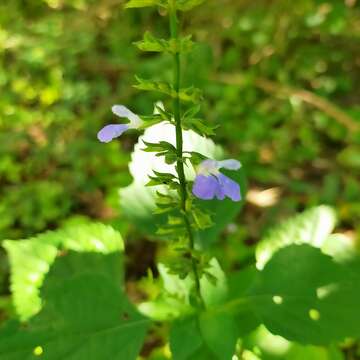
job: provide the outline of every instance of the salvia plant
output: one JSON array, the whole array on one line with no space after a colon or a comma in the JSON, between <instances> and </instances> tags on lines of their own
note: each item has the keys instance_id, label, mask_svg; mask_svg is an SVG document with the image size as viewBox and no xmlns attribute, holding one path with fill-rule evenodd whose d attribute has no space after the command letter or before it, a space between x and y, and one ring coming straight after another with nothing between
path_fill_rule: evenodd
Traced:
<instances>
[{"instance_id":1,"label":"salvia plant","mask_svg":"<svg viewBox=\"0 0 360 360\"><path fill-rule=\"evenodd\" d=\"M200 288L200 278L205 275L212 279L212 275L205 270L209 267L207 256L195 250L195 232L202 229L212 226L211 215L206 209L199 209L194 202L194 197L204 200L216 199L222 201L227 197L234 201L241 201L241 193L239 184L222 173L220 169L237 170L241 167L240 162L234 159L221 160L209 159L202 153L191 151L184 151L183 140L183 130L190 129L202 136L213 134L213 128L197 116L200 110L201 98L201 90L192 87L186 88L181 88L181 55L185 52L191 51L193 44L191 36L181 37L179 26L178 11L188 11L202 1L175 1L153 2L131 1L126 4L127 8L155 5L165 8L168 14L171 37L169 40L159 39L147 32L142 40L135 44L141 51L169 53L173 59L173 83L154 81L137 77L138 83L135 87L141 90L150 91L156 91L168 95L172 100L172 105L170 109L165 109L161 102L155 105L155 114L148 116L139 116L123 105L114 105L111 110L116 116L129 120L124 124L110 124L101 129L98 134L98 139L103 142L109 142L131 129L144 129L160 122L166 122L173 125L175 136L175 144L164 141L153 143L143 141L144 145L143 151L156 153L157 157L163 157L166 164L175 166L175 173L154 171L147 186L153 186L166 185L165 192L157 191L157 211L167 215L167 223L158 229L157 234L163 235L175 245L179 256L174 263L167 264L171 272L178 275L184 280L189 274L195 281L195 291L194 298L200 306L204 306ZM184 167L194 167L196 174L195 180L190 182L186 179ZM174 213L178 208L180 212Z\"/></svg>"},{"instance_id":2,"label":"salvia plant","mask_svg":"<svg viewBox=\"0 0 360 360\"><path fill-rule=\"evenodd\" d=\"M124 290L123 243L120 234L108 225L82 222L70 223L59 230L21 241L6 240L2 244L8 254L11 267L11 287L16 320L10 321L0 330L0 360L49 359L95 360L106 359L131 360L141 358L187 360L208 360L263 359L278 358L295 359L341 359L344 355L336 344L346 339L351 344L360 336L360 265L355 249L338 234L332 234L336 221L336 212L326 205L313 208L273 228L256 247L254 262L226 275L209 249L219 234L238 212L244 199L245 189L240 161L226 158L223 150L207 138L215 134L215 127L207 124L200 116L201 91L193 87L182 87L183 58L194 46L191 36L181 34L180 27L182 14L201 4L204 0L129 0L127 8L157 7L169 18L170 40L160 39L148 31L136 45L141 51L160 52L173 58L173 83L137 78L136 88L166 95L170 101L156 102L153 114L140 116L123 105L113 105L114 123L105 125L98 133L98 140L107 144L129 130L145 131L134 151L133 162L137 162L137 179L133 166L134 183L121 191L123 208L129 219L151 238L161 239L172 248L171 255L158 265L159 278L155 279L152 273L144 281L147 287L158 289L135 307L128 299ZM143 345L147 334L161 334L166 342L150 355ZM153 168L145 177L140 174L160 160L163 170ZM281 342L277 350L265 344ZM148 157L138 157L139 150Z\"/></svg>"}]
</instances>

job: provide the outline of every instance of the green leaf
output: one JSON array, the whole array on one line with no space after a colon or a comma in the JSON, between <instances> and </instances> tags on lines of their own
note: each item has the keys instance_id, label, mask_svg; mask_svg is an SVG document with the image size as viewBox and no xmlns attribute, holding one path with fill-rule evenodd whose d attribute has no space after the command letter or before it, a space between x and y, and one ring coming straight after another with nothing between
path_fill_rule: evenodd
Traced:
<instances>
[{"instance_id":1,"label":"green leaf","mask_svg":"<svg viewBox=\"0 0 360 360\"><path fill-rule=\"evenodd\" d=\"M120 233L110 226L99 223L78 224L80 225L66 227L62 230L53 233L54 235L58 234L61 241L61 245L63 249L81 252L93 252L105 254L124 250L124 244Z\"/></svg>"},{"instance_id":2,"label":"green leaf","mask_svg":"<svg viewBox=\"0 0 360 360\"><path fill-rule=\"evenodd\" d=\"M143 121L142 125L137 129L141 130L144 130L149 127L159 123L163 122L164 120L162 116L158 114L153 114L155 115L147 116L141 116L141 118Z\"/></svg>"},{"instance_id":3,"label":"green leaf","mask_svg":"<svg viewBox=\"0 0 360 360\"><path fill-rule=\"evenodd\" d=\"M195 166L199 165L202 161L206 159L206 156L203 155L197 152L192 151L191 153L190 151L190 158L189 158L193 166Z\"/></svg>"},{"instance_id":4,"label":"green leaf","mask_svg":"<svg viewBox=\"0 0 360 360\"><path fill-rule=\"evenodd\" d=\"M144 143L146 146L147 147L143 149L143 151L150 152L156 152L171 151L176 152L176 148L173 145L166 141L161 141L158 143L152 143L144 141Z\"/></svg>"},{"instance_id":5,"label":"green leaf","mask_svg":"<svg viewBox=\"0 0 360 360\"><path fill-rule=\"evenodd\" d=\"M177 320L173 323L170 330L170 346L173 360L216 360L216 359L206 346L200 331L197 317L192 317Z\"/></svg>"},{"instance_id":6,"label":"green leaf","mask_svg":"<svg viewBox=\"0 0 360 360\"><path fill-rule=\"evenodd\" d=\"M166 6L166 1L162 0L131 0L126 3L125 8L139 8L153 6Z\"/></svg>"},{"instance_id":7,"label":"green leaf","mask_svg":"<svg viewBox=\"0 0 360 360\"><path fill-rule=\"evenodd\" d=\"M239 271L235 272L230 275L228 280L229 290L228 296L225 302L219 306L219 311L226 311L230 313L235 317L237 326L237 332L239 337L245 336L255 329L261 324L261 320L254 311L248 298L248 293L249 289L257 275L257 271L255 267L249 267Z\"/></svg>"},{"instance_id":8,"label":"green leaf","mask_svg":"<svg viewBox=\"0 0 360 360\"><path fill-rule=\"evenodd\" d=\"M295 216L272 228L269 232L259 243L256 248L257 267L261 269L276 251L281 248L291 244L301 244L305 243L310 244L316 247L322 247L328 237L334 229L336 222L336 216L335 212L331 207L322 205L308 210L301 214Z\"/></svg>"},{"instance_id":9,"label":"green leaf","mask_svg":"<svg viewBox=\"0 0 360 360\"><path fill-rule=\"evenodd\" d=\"M168 43L165 39L161 39L157 38L148 31L146 31L144 35L144 37L142 41L135 42L135 44L139 49L143 51L154 52L165 52L169 51L167 49Z\"/></svg>"},{"instance_id":10,"label":"green leaf","mask_svg":"<svg viewBox=\"0 0 360 360\"><path fill-rule=\"evenodd\" d=\"M70 250L58 257L56 259L49 272L46 276L44 284L41 288L41 295L44 296L53 287L59 286L63 282L75 275L81 275L95 272L98 274L106 276L113 281L114 285L121 290L124 279L123 258L123 254L117 251L108 254L104 254L91 252L77 252Z\"/></svg>"},{"instance_id":11,"label":"green leaf","mask_svg":"<svg viewBox=\"0 0 360 360\"><path fill-rule=\"evenodd\" d=\"M214 225L214 223L212 222L210 214L204 211L204 209L201 210L197 208L193 207L191 213L191 217L198 228L202 230L206 229Z\"/></svg>"},{"instance_id":12,"label":"green leaf","mask_svg":"<svg viewBox=\"0 0 360 360\"><path fill-rule=\"evenodd\" d=\"M3 246L6 250L8 254L11 268L10 286L13 298L15 310L22 320L26 320L41 309L41 300L39 296L39 289L43 282L44 278L55 258L58 250L57 246L58 240L50 232L32 240L12 241L4 241Z\"/></svg>"},{"instance_id":13,"label":"green leaf","mask_svg":"<svg viewBox=\"0 0 360 360\"><path fill-rule=\"evenodd\" d=\"M180 53L185 53L191 51L193 44L191 40L191 35L183 38L175 39L173 38L169 40L161 39L157 38L149 32L145 32L143 40L135 43L138 48L143 51L154 52L164 52L173 54Z\"/></svg>"},{"instance_id":14,"label":"green leaf","mask_svg":"<svg viewBox=\"0 0 360 360\"><path fill-rule=\"evenodd\" d=\"M148 186L155 186L167 184L170 188L176 188L176 187L178 183L176 180L176 176L170 173L166 173L160 172L153 170L154 175L149 175L149 177L150 181L145 185Z\"/></svg>"},{"instance_id":15,"label":"green leaf","mask_svg":"<svg viewBox=\"0 0 360 360\"><path fill-rule=\"evenodd\" d=\"M98 223L70 226L58 231L48 232L27 240L16 241L10 240L3 241L3 246L6 250L9 257L11 269L11 290L16 311L21 320L25 320L38 312L41 307L41 300L39 296L39 290L45 277L60 250L72 250L80 252L95 252L105 254L123 250L123 242L120 234L111 227Z\"/></svg>"},{"instance_id":16,"label":"green leaf","mask_svg":"<svg viewBox=\"0 0 360 360\"><path fill-rule=\"evenodd\" d=\"M230 360L234 354L237 339L236 326L232 317L226 314L214 314L204 312L198 316L194 316L183 319L179 319L172 324L170 332L170 346L174 360L196 360L200 359L213 360Z\"/></svg>"},{"instance_id":17,"label":"green leaf","mask_svg":"<svg viewBox=\"0 0 360 360\"><path fill-rule=\"evenodd\" d=\"M305 245L292 245L279 250L265 266L259 274L255 283L249 294L253 309L260 317L267 328L273 333L304 344L327 344L349 337L356 337L360 335L360 311L358 306L360 299L360 280L358 268L354 268L354 265L345 265L334 262L330 256L323 254L320 250L304 244Z\"/></svg>"},{"instance_id":18,"label":"green leaf","mask_svg":"<svg viewBox=\"0 0 360 360\"><path fill-rule=\"evenodd\" d=\"M186 88L180 89L179 96L180 100L187 102L191 102L195 104L196 104L200 103L203 99L202 91L199 89L192 86L188 88Z\"/></svg>"},{"instance_id":19,"label":"green leaf","mask_svg":"<svg viewBox=\"0 0 360 360\"><path fill-rule=\"evenodd\" d=\"M184 129L188 130L188 129L192 130L201 135L206 136L210 136L215 135L215 131L214 130L219 127L217 126L210 126L206 124L200 119L190 118L188 118L184 120L183 125Z\"/></svg>"},{"instance_id":20,"label":"green leaf","mask_svg":"<svg viewBox=\"0 0 360 360\"><path fill-rule=\"evenodd\" d=\"M35 353L43 360L65 359L82 360L116 359L121 360L126 359L135 360L142 344L149 321L136 312L126 298L107 276L89 273L68 278L47 292L43 310L24 327L11 323L0 332L0 358L6 360L24 360L36 358Z\"/></svg>"},{"instance_id":21,"label":"green leaf","mask_svg":"<svg viewBox=\"0 0 360 360\"><path fill-rule=\"evenodd\" d=\"M235 319L232 314L226 313L222 313L202 312L199 317L199 325L202 337L206 345L215 356L216 359L223 360L231 359L234 354L236 344L238 337L238 331Z\"/></svg>"},{"instance_id":22,"label":"green leaf","mask_svg":"<svg viewBox=\"0 0 360 360\"><path fill-rule=\"evenodd\" d=\"M170 84L164 81L159 81L143 79L137 76L136 75L136 79L138 83L138 84L134 85L135 88L140 90L147 91L156 91L173 97L177 96L175 91Z\"/></svg>"},{"instance_id":23,"label":"green leaf","mask_svg":"<svg viewBox=\"0 0 360 360\"><path fill-rule=\"evenodd\" d=\"M196 103L200 102L202 99L202 94L201 90L194 87L185 88L180 90L178 94L170 84L164 81L156 81L143 79L136 76L136 80L138 81L138 84L134 85L135 88L140 90L147 91L154 91L162 93L176 99L178 95L180 100L187 102L191 102Z\"/></svg>"},{"instance_id":24,"label":"green leaf","mask_svg":"<svg viewBox=\"0 0 360 360\"><path fill-rule=\"evenodd\" d=\"M215 135L215 134L214 130L219 126L211 126L207 124L202 120L198 118L195 118L195 116L200 110L200 105L196 105L192 107L191 107L183 114L182 119L182 124L184 129L187 130L192 130L201 135L206 136Z\"/></svg>"},{"instance_id":25,"label":"green leaf","mask_svg":"<svg viewBox=\"0 0 360 360\"><path fill-rule=\"evenodd\" d=\"M165 214L155 214L156 206L156 191L160 191L164 194L168 194L168 188L161 186L150 188L145 186L154 170L162 172L168 172L175 174L174 166L166 164L163 159L158 157L153 153L149 153L142 151L143 147L143 141L153 143L164 141L174 145L175 143L175 128L172 124L166 123L161 123L147 129L136 144L132 156L132 160L129 167L134 180L130 186L120 189L120 204L123 214L140 230L149 236L156 237L157 223L159 226L166 224L167 218ZM201 241L203 245L209 244L217 239L218 235L224 228L236 215L241 209L243 202L233 202L227 199L223 201L214 200L210 201L202 201L196 198L194 202L195 207L202 210L206 213L211 212L214 225L212 227L199 231L197 235L197 240ZM206 157L216 159L220 159L224 158L224 154L221 148L217 146L210 140L202 137L192 131L183 131L184 144L184 150L188 152L194 152L202 154ZM243 200L245 197L245 188L244 171L242 168L238 171L233 171L225 173L240 184ZM193 167L190 164L185 167L186 177L188 181L193 180L195 175ZM179 210L173 207L175 215Z\"/></svg>"}]
</instances>

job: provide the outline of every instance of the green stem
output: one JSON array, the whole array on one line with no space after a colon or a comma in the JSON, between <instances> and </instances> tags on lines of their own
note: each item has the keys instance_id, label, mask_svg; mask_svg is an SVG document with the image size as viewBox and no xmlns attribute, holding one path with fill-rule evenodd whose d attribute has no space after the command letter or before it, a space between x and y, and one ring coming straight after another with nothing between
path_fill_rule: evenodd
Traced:
<instances>
[{"instance_id":1,"label":"green stem","mask_svg":"<svg viewBox=\"0 0 360 360\"><path fill-rule=\"evenodd\" d=\"M179 93L180 89L180 77L181 73L180 60L180 55L178 52L173 55L174 65L174 81L173 86L177 95L173 101L173 109L175 122L176 136L177 161L176 168L180 184L180 206L189 240L189 247L191 254L192 268L195 281L195 288L197 296L202 307L204 308L205 306L200 289L200 279L197 266L196 261L192 254L194 249L194 238L186 207L187 195L187 188L184 170L183 153L183 143L181 119L181 113ZM178 21L175 7L173 3L169 11L171 37L174 39L178 39Z\"/></svg>"}]
</instances>

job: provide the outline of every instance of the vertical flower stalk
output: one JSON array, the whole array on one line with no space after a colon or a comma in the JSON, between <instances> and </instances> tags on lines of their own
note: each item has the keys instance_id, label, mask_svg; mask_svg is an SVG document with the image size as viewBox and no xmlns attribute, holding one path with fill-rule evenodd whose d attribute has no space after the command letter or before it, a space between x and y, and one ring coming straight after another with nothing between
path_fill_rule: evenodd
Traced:
<instances>
[{"instance_id":1,"label":"vertical flower stalk","mask_svg":"<svg viewBox=\"0 0 360 360\"><path fill-rule=\"evenodd\" d=\"M192 255L194 248L194 237L187 209L187 200L188 196L187 191L187 185L184 171L183 142L181 118L181 107L179 95L181 74L180 51L173 54L173 64L174 68L173 79L173 88L175 91L176 95L173 100L173 111L175 123L176 139L176 148L177 156L176 169L180 185L180 207L185 225L189 241L189 248L191 256L192 267L195 284L195 288L198 299L201 306L205 308L205 305L201 293L200 282L200 278L195 258ZM179 37L178 22L175 0L173 0L170 5L169 9L170 31L172 39L177 42Z\"/></svg>"},{"instance_id":2,"label":"vertical flower stalk","mask_svg":"<svg viewBox=\"0 0 360 360\"><path fill-rule=\"evenodd\" d=\"M115 115L128 121L121 124L114 123L107 125L98 132L99 141L107 143L120 136L125 132L132 129L143 130L158 123L167 122L175 125L176 146L166 141L161 141L154 143L143 141L145 147L143 151L156 153L156 156L163 156L166 164L171 165L175 164L176 176L172 173L153 171L153 175L149 175L149 181L145 186L166 186L171 190L176 190L179 196L175 196L172 191L165 194L157 190L156 206L159 214L167 214L167 223L160 225L156 233L177 244L181 256L168 264L170 272L178 275L182 279L189 275L193 276L195 285L194 289L195 301L198 306L205 308L205 304L201 294L200 279L204 276L208 279L214 280L209 271L210 266L208 256L195 250L194 233L213 226L210 212L197 204L192 200L223 200L227 198L233 201L241 201L241 195L239 185L220 171L220 169L237 170L241 167L237 160L232 159L217 161L196 152L183 151L183 130L190 130L204 137L215 135L214 128L197 116L202 98L201 90L193 87L181 88L181 56L192 49L193 43L190 36L181 37L179 33L179 23L177 13L190 10L194 7L201 4L204 0L128 0L126 8L134 8L152 6L160 7L166 10L169 17L170 39L160 39L146 31L143 40L134 43L141 51L166 53L171 55L173 59L173 84L162 81L137 78L138 84L134 85L138 90L159 92L172 98L172 112L157 106L157 112L150 116L137 115L123 105L113 105L112 110ZM188 163L195 168L196 176L194 182L187 183L184 167ZM189 106L180 105L184 103L193 104ZM182 114L182 106L186 107ZM192 183L192 192L189 188Z\"/></svg>"}]
</instances>

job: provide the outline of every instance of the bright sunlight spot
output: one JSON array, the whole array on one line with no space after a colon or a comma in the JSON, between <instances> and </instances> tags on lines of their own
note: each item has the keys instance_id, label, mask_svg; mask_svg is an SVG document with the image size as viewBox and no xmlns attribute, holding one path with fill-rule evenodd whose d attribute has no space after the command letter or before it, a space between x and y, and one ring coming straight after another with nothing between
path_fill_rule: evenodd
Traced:
<instances>
[{"instance_id":1,"label":"bright sunlight spot","mask_svg":"<svg viewBox=\"0 0 360 360\"><path fill-rule=\"evenodd\" d=\"M273 296L273 298L272 298L274 303L278 305L282 304L283 302L283 297L279 296Z\"/></svg>"},{"instance_id":2,"label":"bright sunlight spot","mask_svg":"<svg viewBox=\"0 0 360 360\"><path fill-rule=\"evenodd\" d=\"M314 309L310 309L309 311L309 315L312 320L317 321L320 319L320 312L318 310Z\"/></svg>"},{"instance_id":3,"label":"bright sunlight spot","mask_svg":"<svg viewBox=\"0 0 360 360\"><path fill-rule=\"evenodd\" d=\"M33 354L36 356L41 356L43 353L43 348L40 346L38 346L33 350Z\"/></svg>"}]
</instances>

